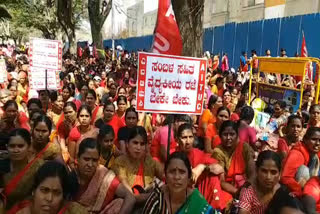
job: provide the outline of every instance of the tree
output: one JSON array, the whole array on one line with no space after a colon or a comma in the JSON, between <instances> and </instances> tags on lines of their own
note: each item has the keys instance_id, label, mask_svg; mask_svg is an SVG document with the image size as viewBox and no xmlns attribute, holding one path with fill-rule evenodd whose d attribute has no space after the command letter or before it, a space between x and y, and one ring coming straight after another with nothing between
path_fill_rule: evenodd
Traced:
<instances>
[{"instance_id":1,"label":"tree","mask_svg":"<svg viewBox=\"0 0 320 214\"><path fill-rule=\"evenodd\" d=\"M182 55L189 56L200 57L203 53L203 33L204 35L203 26L204 2L204 0L172 0L173 9L175 13L175 15L179 28L183 42L183 50Z\"/></svg>"},{"instance_id":2,"label":"tree","mask_svg":"<svg viewBox=\"0 0 320 214\"><path fill-rule=\"evenodd\" d=\"M84 13L84 4L83 0L58 0L57 5L57 13L58 21L68 39L69 45L69 49L71 53L75 53L76 52L75 39L75 31L78 27L79 24L81 20L81 18Z\"/></svg>"},{"instance_id":3,"label":"tree","mask_svg":"<svg viewBox=\"0 0 320 214\"><path fill-rule=\"evenodd\" d=\"M102 37L101 29L102 29L104 23L112 8L112 1L114 0L109 0L109 3L105 0L101 1L102 0L88 0L88 8L89 18L91 29L92 39L97 48L101 49L103 48Z\"/></svg>"}]
</instances>

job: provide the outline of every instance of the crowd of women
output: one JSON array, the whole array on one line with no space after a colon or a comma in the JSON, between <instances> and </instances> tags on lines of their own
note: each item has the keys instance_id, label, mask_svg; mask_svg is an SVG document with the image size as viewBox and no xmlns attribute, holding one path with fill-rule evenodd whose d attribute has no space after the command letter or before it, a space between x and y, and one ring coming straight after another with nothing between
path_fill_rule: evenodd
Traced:
<instances>
[{"instance_id":1,"label":"crowd of women","mask_svg":"<svg viewBox=\"0 0 320 214\"><path fill-rule=\"evenodd\" d=\"M216 69L208 68L205 102L206 108L201 116L155 114L136 112L136 55L122 52L116 61L96 59L92 57L77 58L70 55L65 56L63 62L63 70L60 74L61 89L54 91L33 91L28 84L28 74L27 57L20 53L18 58L14 52L10 57L6 56L8 83L2 85L0 92L0 176L0 212L12 214L75 214L79 213L122 214L136 213L151 214L213 213L266 214L287 214L320 213L320 164L319 160L320 144L320 105L315 105L310 97L310 90L305 92L303 110L295 114L288 113L285 102L279 101L266 111L271 114L270 122L285 117L285 122L278 126L274 133L279 136L278 146L272 150L265 146L268 142L258 138L255 130L251 125L255 113L253 108L248 105L248 82L239 80L237 75Z\"/></svg>"}]
</instances>

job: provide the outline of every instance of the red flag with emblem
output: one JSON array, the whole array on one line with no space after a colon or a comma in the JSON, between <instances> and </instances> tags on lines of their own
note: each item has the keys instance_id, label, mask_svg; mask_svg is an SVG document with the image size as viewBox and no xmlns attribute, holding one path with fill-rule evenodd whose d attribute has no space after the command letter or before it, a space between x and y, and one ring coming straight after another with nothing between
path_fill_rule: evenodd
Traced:
<instances>
[{"instance_id":1,"label":"red flag with emblem","mask_svg":"<svg viewBox=\"0 0 320 214\"><path fill-rule=\"evenodd\" d=\"M154 33L154 39L152 47L152 52L157 53L164 54L177 55L181 55L182 51L182 40L178 26L175 17L171 2L171 0L159 0L158 9L158 13L157 22Z\"/></svg>"},{"instance_id":2,"label":"red flag with emblem","mask_svg":"<svg viewBox=\"0 0 320 214\"><path fill-rule=\"evenodd\" d=\"M303 36L302 40L301 53L301 57L308 57L308 53L306 44L306 40L305 37L304 32L302 32ZM313 80L313 71L310 67L309 63L307 64L306 73L306 77L310 78L309 79L309 80Z\"/></svg>"}]
</instances>

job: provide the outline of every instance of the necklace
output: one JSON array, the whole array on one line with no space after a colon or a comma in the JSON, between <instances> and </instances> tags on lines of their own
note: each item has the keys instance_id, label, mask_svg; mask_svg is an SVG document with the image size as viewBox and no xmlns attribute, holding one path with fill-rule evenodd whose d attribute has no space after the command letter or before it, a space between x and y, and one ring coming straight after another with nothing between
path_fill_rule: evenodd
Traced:
<instances>
[{"instance_id":1,"label":"necklace","mask_svg":"<svg viewBox=\"0 0 320 214\"><path fill-rule=\"evenodd\" d=\"M169 190L169 200L170 210L170 214L173 214L172 206L171 199L171 195ZM186 191L185 200L187 197L187 188Z\"/></svg>"}]
</instances>

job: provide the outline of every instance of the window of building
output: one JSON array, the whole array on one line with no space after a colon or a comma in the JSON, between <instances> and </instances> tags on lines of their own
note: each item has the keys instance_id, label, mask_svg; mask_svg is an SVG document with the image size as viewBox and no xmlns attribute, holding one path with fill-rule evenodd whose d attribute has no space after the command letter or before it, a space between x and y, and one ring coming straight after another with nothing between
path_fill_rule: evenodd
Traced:
<instances>
[{"instance_id":1,"label":"window of building","mask_svg":"<svg viewBox=\"0 0 320 214\"><path fill-rule=\"evenodd\" d=\"M233 1L231 0L211 0L213 1L212 4L212 13L215 13L226 12L228 8L229 1Z\"/></svg>"}]
</instances>

